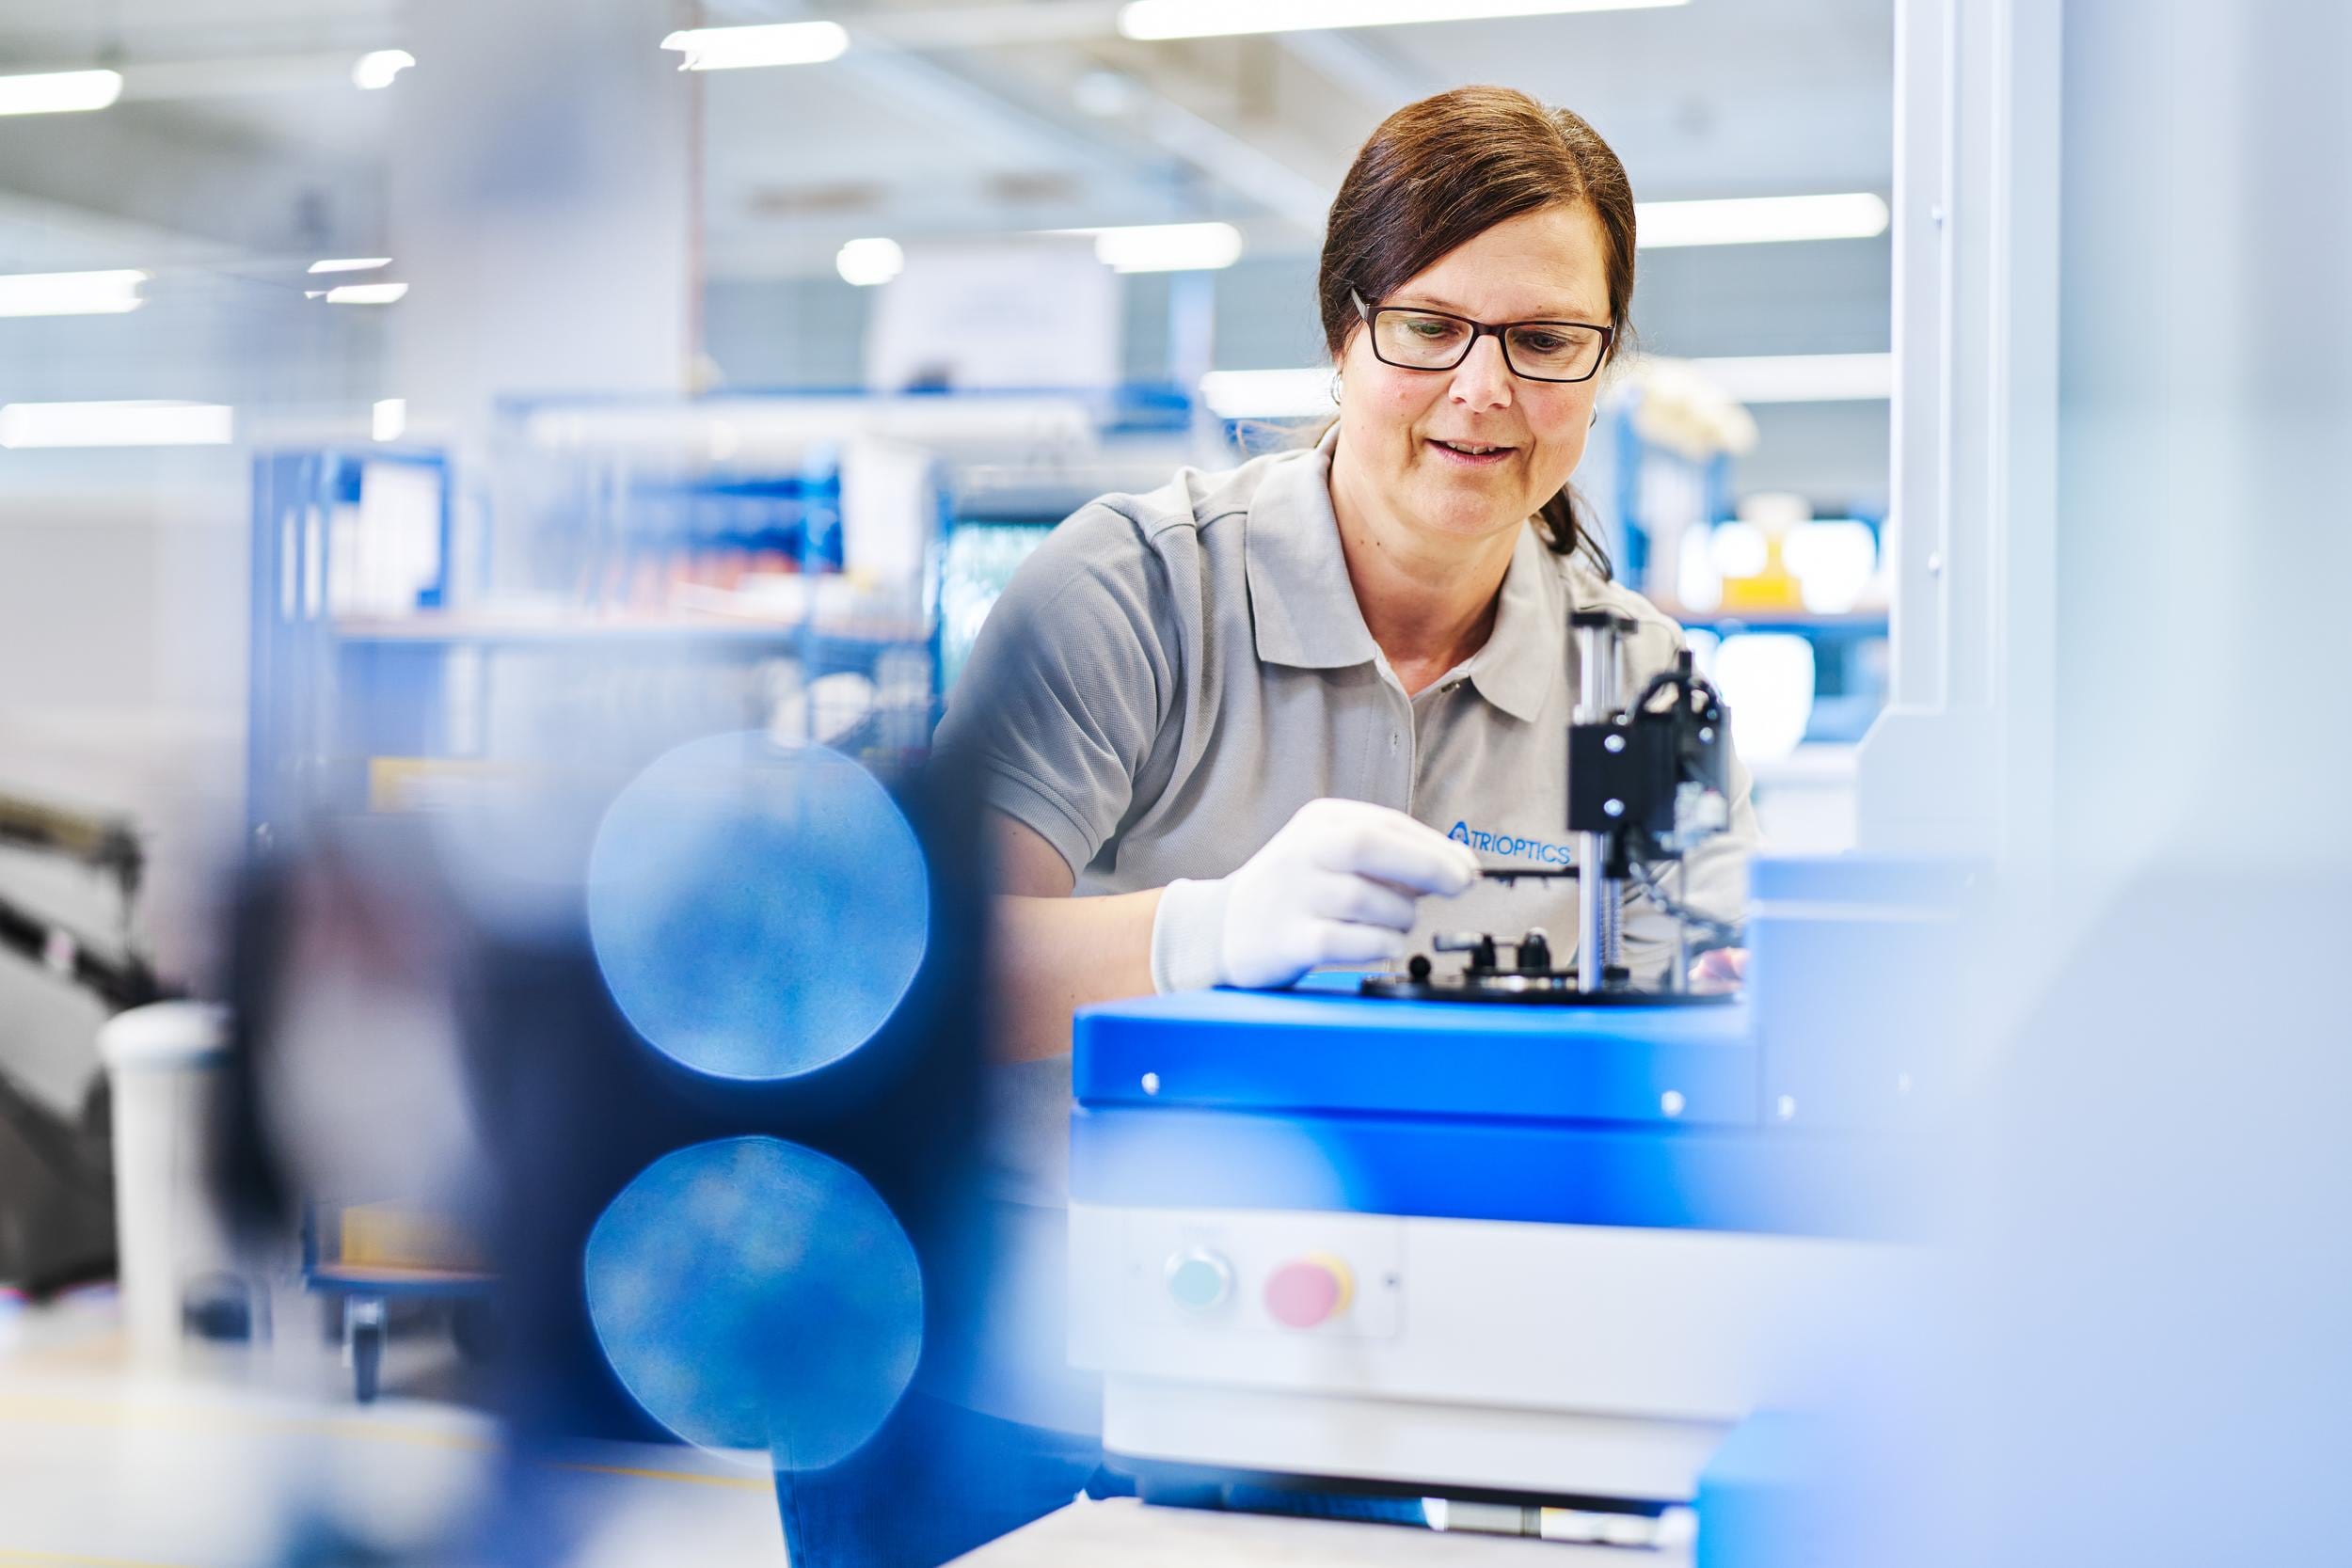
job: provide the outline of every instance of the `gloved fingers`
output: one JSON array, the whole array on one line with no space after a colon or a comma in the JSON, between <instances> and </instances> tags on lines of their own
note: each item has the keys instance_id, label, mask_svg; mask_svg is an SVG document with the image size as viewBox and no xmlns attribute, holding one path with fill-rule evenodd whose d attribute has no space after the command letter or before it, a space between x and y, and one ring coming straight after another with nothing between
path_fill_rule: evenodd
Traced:
<instances>
[{"instance_id":1,"label":"gloved fingers","mask_svg":"<svg viewBox=\"0 0 2352 1568\"><path fill-rule=\"evenodd\" d=\"M1265 933L1262 940L1250 941L1246 934L1227 933L1224 953L1224 975L1226 983L1247 989L1278 989L1289 986L1325 959L1320 951L1322 921L1293 919L1285 929Z\"/></svg>"},{"instance_id":2,"label":"gloved fingers","mask_svg":"<svg viewBox=\"0 0 2352 1568\"><path fill-rule=\"evenodd\" d=\"M1401 931L1410 930L1415 919L1414 897L1409 894L1362 876L1338 872L1310 870L1300 873L1304 879L1304 906L1308 913L1327 919L1390 927Z\"/></svg>"},{"instance_id":3,"label":"gloved fingers","mask_svg":"<svg viewBox=\"0 0 2352 1568\"><path fill-rule=\"evenodd\" d=\"M1318 838L1314 862L1324 869L1373 877L1419 893L1453 895L1465 891L1475 879L1479 866L1473 852L1403 814L1373 806L1364 813L1337 823Z\"/></svg>"},{"instance_id":4,"label":"gloved fingers","mask_svg":"<svg viewBox=\"0 0 2352 1568\"><path fill-rule=\"evenodd\" d=\"M1404 956L1407 943L1404 933L1384 927L1332 920L1319 920L1314 923L1316 945L1320 954L1317 962L1343 964L1392 960Z\"/></svg>"}]
</instances>

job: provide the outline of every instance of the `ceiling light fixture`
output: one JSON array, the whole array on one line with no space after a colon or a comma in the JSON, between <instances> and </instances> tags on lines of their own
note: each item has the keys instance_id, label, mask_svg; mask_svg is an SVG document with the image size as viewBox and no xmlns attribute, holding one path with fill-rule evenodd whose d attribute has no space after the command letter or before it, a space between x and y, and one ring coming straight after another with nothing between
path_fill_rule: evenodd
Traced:
<instances>
[{"instance_id":1,"label":"ceiling light fixture","mask_svg":"<svg viewBox=\"0 0 2352 1568\"><path fill-rule=\"evenodd\" d=\"M387 305L400 301L408 291L408 284L404 282L340 285L323 292L323 296L329 305Z\"/></svg>"},{"instance_id":2,"label":"ceiling light fixture","mask_svg":"<svg viewBox=\"0 0 2352 1568\"><path fill-rule=\"evenodd\" d=\"M835 257L836 271L845 281L854 286L866 287L887 283L903 270L905 258L902 247L894 240L883 237L869 237L850 240L842 245Z\"/></svg>"},{"instance_id":3,"label":"ceiling light fixture","mask_svg":"<svg viewBox=\"0 0 2352 1568\"><path fill-rule=\"evenodd\" d=\"M125 83L121 73L107 69L0 76L0 116L93 111L108 107L119 98Z\"/></svg>"},{"instance_id":4,"label":"ceiling light fixture","mask_svg":"<svg viewBox=\"0 0 2352 1568\"><path fill-rule=\"evenodd\" d=\"M310 275L371 271L390 265L391 258L351 258L347 259L326 259L314 261L307 270Z\"/></svg>"},{"instance_id":5,"label":"ceiling light fixture","mask_svg":"<svg viewBox=\"0 0 2352 1568\"><path fill-rule=\"evenodd\" d=\"M1117 24L1120 35L1134 40L1162 40L1491 19L1522 18L1579 12L1677 7L1689 0L1131 0L1119 13Z\"/></svg>"},{"instance_id":6,"label":"ceiling light fixture","mask_svg":"<svg viewBox=\"0 0 2352 1568\"><path fill-rule=\"evenodd\" d=\"M233 440L233 410L226 405L167 401L10 404L0 407L0 448L13 449L222 445Z\"/></svg>"},{"instance_id":7,"label":"ceiling light fixture","mask_svg":"<svg viewBox=\"0 0 2352 1568\"><path fill-rule=\"evenodd\" d=\"M805 22L680 30L664 37L660 48L684 54L680 71L712 71L821 63L839 57L849 48L850 37L842 26L831 22Z\"/></svg>"},{"instance_id":8,"label":"ceiling light fixture","mask_svg":"<svg viewBox=\"0 0 2352 1568\"><path fill-rule=\"evenodd\" d=\"M361 56L353 66L352 78L355 85L364 90L379 90L390 87L400 73L417 64L414 55L405 50L392 49L371 52Z\"/></svg>"},{"instance_id":9,"label":"ceiling light fixture","mask_svg":"<svg viewBox=\"0 0 2352 1568\"><path fill-rule=\"evenodd\" d=\"M1120 273L1168 271L1215 270L1232 265L1242 255L1243 235L1232 225L1220 221L1182 224L1057 230L1049 233L1092 236L1098 259Z\"/></svg>"},{"instance_id":10,"label":"ceiling light fixture","mask_svg":"<svg viewBox=\"0 0 2352 1568\"><path fill-rule=\"evenodd\" d=\"M124 313L138 309L143 302L137 287L150 279L147 272L128 269L65 273L0 275L0 317L24 317Z\"/></svg>"},{"instance_id":11,"label":"ceiling light fixture","mask_svg":"<svg viewBox=\"0 0 2352 1568\"><path fill-rule=\"evenodd\" d=\"M1886 231L1891 216L1886 202L1873 193L1851 193L1819 196L1649 202L1637 204L1637 234L1640 248L1733 245L1874 237Z\"/></svg>"}]
</instances>

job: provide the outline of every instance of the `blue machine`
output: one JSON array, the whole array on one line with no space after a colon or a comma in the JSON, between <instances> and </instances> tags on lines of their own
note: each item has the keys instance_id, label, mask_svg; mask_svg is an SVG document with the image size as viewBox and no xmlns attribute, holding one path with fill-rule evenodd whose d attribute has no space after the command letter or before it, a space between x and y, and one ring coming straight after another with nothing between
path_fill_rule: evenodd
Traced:
<instances>
[{"instance_id":1,"label":"blue machine","mask_svg":"<svg viewBox=\"0 0 2352 1568\"><path fill-rule=\"evenodd\" d=\"M1659 1511L1698 1498L1726 1437L1756 1412L1803 1404L1815 1367L1899 1275L1917 1209L1910 1129L1943 1072L1953 946L1976 876L1967 867L1843 857L1759 861L1753 866L1748 995L1734 1006L1518 1006L1359 996L1354 975L1317 976L1293 993L1216 991L1152 997L1082 1011L1075 1034L1072 1186L1074 1357L1104 1373L1105 1448L1140 1476L1241 1476L1394 1494Z\"/></svg>"}]
</instances>

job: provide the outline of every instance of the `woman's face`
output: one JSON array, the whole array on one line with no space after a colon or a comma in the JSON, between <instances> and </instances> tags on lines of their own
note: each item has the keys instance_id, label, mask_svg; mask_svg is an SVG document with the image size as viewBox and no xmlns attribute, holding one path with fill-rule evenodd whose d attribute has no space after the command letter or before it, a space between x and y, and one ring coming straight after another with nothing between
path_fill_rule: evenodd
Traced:
<instances>
[{"instance_id":1,"label":"woman's face","mask_svg":"<svg viewBox=\"0 0 2352 1568\"><path fill-rule=\"evenodd\" d=\"M1506 368L1497 337L1482 335L1461 365L1445 372L1405 370L1378 360L1361 325L1351 333L1342 357L1341 432L1334 481L1359 498L1377 497L1376 511L1410 531L1455 541L1485 539L1520 524L1565 485L1581 456L1600 378L1553 384L1523 379ZM1430 308L1488 324L1553 319L1606 325L1611 320L1602 230L1588 203L1550 207L1498 224L1451 251L1386 297L1365 305Z\"/></svg>"}]
</instances>

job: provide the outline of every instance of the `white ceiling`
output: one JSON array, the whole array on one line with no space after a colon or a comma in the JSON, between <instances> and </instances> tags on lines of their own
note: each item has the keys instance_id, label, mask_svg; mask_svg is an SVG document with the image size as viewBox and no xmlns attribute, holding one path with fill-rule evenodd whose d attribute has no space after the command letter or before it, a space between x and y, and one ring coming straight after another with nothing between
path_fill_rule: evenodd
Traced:
<instances>
[{"instance_id":1,"label":"white ceiling","mask_svg":"<svg viewBox=\"0 0 2352 1568\"><path fill-rule=\"evenodd\" d=\"M902 56L863 47L816 71L716 73L706 82L709 117L708 211L715 259L745 270L805 271L850 233L921 234L1213 215L1242 221L1257 252L1312 245L1314 218L1360 140L1383 113L1414 97L1464 83L1502 82L1582 112L1619 150L1644 199L1889 188L1891 183L1892 0L1696 0L1685 8L1161 44L1134 43L1109 35ZM1195 156L1192 133L1202 130L1277 167L1275 200L1216 156ZM1135 83L1140 103L1106 119L1077 108L1080 81L1109 71ZM935 0L898 0L828 11L845 21L940 9ZM736 0L745 18L807 14L780 3ZM1300 188L1298 199L1279 199L1283 178Z\"/></svg>"},{"instance_id":2,"label":"white ceiling","mask_svg":"<svg viewBox=\"0 0 2352 1568\"><path fill-rule=\"evenodd\" d=\"M0 0L0 57L25 64L73 64L117 51L131 58L200 58L250 52L295 52L345 47L371 48L398 31L401 0Z\"/></svg>"},{"instance_id":3,"label":"white ceiling","mask_svg":"<svg viewBox=\"0 0 2352 1568\"><path fill-rule=\"evenodd\" d=\"M785 0L713 0L721 21L828 14L870 30L844 59L822 67L705 76L709 265L717 276L821 271L841 239L877 231L913 237L1210 214L1241 221L1259 254L1311 245L1312 215L1379 115L1416 95L1468 82L1504 82L1583 112L1620 150L1644 198L1886 188L1891 181L1892 0L1694 0L1685 8L1176 43L1138 44L1082 24L1060 38L990 47L897 50L872 37L910 15L955 9L949 0L865 0L812 8ZM124 122L80 184L110 216L169 224L186 218L186 201L136 211L139 181L110 182L104 160L134 158L137 138L215 150L224 167L245 163L259 189L291 184L289 170L334 185L337 228L365 233L389 146L389 95L351 88L341 57L402 41L398 0L0 0L0 58L29 66L119 58L132 73L145 61L309 57L291 87L123 105L105 118ZM59 198L30 164L36 146L46 169L66 130L16 131L0 121L0 190ZM1078 83L1107 72L1133 84L1134 106L1105 119L1078 108ZM206 237L267 249L284 233L222 233L230 223L269 225L233 203Z\"/></svg>"}]
</instances>

